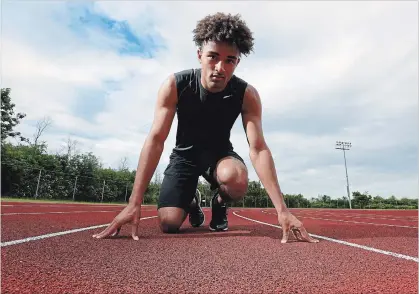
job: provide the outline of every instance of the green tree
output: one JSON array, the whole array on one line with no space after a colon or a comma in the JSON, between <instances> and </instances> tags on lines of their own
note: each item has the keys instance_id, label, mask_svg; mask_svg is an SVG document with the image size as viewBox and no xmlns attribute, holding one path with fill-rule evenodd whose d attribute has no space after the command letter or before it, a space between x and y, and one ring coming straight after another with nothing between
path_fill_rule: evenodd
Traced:
<instances>
[{"instance_id":1,"label":"green tree","mask_svg":"<svg viewBox=\"0 0 419 294\"><path fill-rule=\"evenodd\" d=\"M14 110L15 104L12 103L10 95L10 88L2 88L1 91L1 141L2 145L8 137L16 138L20 138L21 143L23 141L27 142L28 140L22 136L20 132L14 131L14 129L26 115L23 113L19 113L15 114Z\"/></svg>"},{"instance_id":2,"label":"green tree","mask_svg":"<svg viewBox=\"0 0 419 294\"><path fill-rule=\"evenodd\" d=\"M263 194L261 185L259 181L250 181L248 185L248 188L245 201L245 206L248 207L258 207L260 206L262 202Z\"/></svg>"},{"instance_id":3,"label":"green tree","mask_svg":"<svg viewBox=\"0 0 419 294\"><path fill-rule=\"evenodd\" d=\"M372 196L368 194L368 192L361 193L357 191L353 192L353 194L352 192L354 205L355 205L359 208L366 208L372 199Z\"/></svg>"},{"instance_id":4,"label":"green tree","mask_svg":"<svg viewBox=\"0 0 419 294\"><path fill-rule=\"evenodd\" d=\"M214 194L214 193L211 189L210 184L205 180L201 180L201 178L198 182L198 187L197 187L201 194L201 205L205 207L209 207L210 205L211 200ZM232 204L237 206L237 203ZM240 202L240 205L242 205L242 202Z\"/></svg>"}]
</instances>

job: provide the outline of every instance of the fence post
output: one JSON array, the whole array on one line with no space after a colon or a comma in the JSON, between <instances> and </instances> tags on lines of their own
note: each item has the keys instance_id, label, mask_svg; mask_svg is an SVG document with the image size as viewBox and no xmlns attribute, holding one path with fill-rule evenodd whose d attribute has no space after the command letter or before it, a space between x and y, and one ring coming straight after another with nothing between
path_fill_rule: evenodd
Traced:
<instances>
[{"instance_id":1,"label":"fence post","mask_svg":"<svg viewBox=\"0 0 419 294\"><path fill-rule=\"evenodd\" d=\"M75 194L77 182L78 175L77 177L76 175L75 182L73 190L73 201L75 201Z\"/></svg>"},{"instance_id":2,"label":"fence post","mask_svg":"<svg viewBox=\"0 0 419 294\"><path fill-rule=\"evenodd\" d=\"M127 193L128 183L127 182L126 187L125 197L125 201L126 203Z\"/></svg>"},{"instance_id":3,"label":"fence post","mask_svg":"<svg viewBox=\"0 0 419 294\"><path fill-rule=\"evenodd\" d=\"M101 204L103 201L104 192L105 186L105 179L103 182L103 186L101 198Z\"/></svg>"},{"instance_id":4,"label":"fence post","mask_svg":"<svg viewBox=\"0 0 419 294\"><path fill-rule=\"evenodd\" d=\"M38 197L38 193L40 181L42 169L40 169L38 177L37 186L36 188L35 199Z\"/></svg>"}]
</instances>

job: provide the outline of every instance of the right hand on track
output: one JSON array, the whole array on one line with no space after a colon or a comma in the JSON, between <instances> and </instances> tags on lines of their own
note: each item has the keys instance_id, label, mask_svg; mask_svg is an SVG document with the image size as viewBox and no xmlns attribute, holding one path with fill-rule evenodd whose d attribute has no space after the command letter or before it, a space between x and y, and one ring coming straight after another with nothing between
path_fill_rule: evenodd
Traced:
<instances>
[{"instance_id":1,"label":"right hand on track","mask_svg":"<svg viewBox=\"0 0 419 294\"><path fill-rule=\"evenodd\" d=\"M134 240L139 240L139 232L138 234L140 220L141 210L141 206L135 204L129 203L113 220L106 229L99 233L93 235L93 238L100 239L105 238L110 236L114 236L118 235L123 225L129 223L131 224L131 235Z\"/></svg>"}]
</instances>

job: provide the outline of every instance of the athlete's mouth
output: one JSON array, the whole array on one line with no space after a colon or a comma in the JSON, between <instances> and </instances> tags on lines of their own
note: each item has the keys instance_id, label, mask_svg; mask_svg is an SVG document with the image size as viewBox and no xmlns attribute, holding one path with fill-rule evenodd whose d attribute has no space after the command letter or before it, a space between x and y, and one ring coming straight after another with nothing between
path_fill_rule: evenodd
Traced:
<instances>
[{"instance_id":1,"label":"athlete's mouth","mask_svg":"<svg viewBox=\"0 0 419 294\"><path fill-rule=\"evenodd\" d=\"M220 80L224 79L224 76L222 75L218 75L216 74L214 75L215 74L211 75L212 80L213 79Z\"/></svg>"}]
</instances>

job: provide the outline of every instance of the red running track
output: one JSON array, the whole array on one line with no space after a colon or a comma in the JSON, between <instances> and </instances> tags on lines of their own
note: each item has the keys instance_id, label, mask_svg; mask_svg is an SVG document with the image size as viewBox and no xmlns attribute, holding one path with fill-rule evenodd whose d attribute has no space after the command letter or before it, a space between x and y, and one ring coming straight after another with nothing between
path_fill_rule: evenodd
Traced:
<instances>
[{"instance_id":1,"label":"red running track","mask_svg":"<svg viewBox=\"0 0 419 294\"><path fill-rule=\"evenodd\" d=\"M287 244L280 244L282 231L277 225L275 211L271 209L229 209L229 232L213 233L208 230L211 213L205 208L206 224L199 228L191 228L186 220L179 235L167 235L159 231L156 217L142 220L140 240L136 242L129 237L129 229L124 227L119 238L100 240L93 239L90 235L104 228L87 229L57 236L52 236L32 241L26 238L108 224L120 210L121 206L104 207L54 204L56 206L13 204L2 202L2 293L238 293L418 293L418 250L417 211L327 210L296 209L292 210L304 223L309 232L321 238L318 244L301 243L294 240ZM144 207L142 217L156 216L155 207ZM20 244L7 243L15 240L27 240ZM43 214L25 214L28 212L42 212ZM396 216L400 222L388 219ZM348 219L347 214L358 217ZM69 212L51 214L46 212Z\"/></svg>"}]
</instances>

